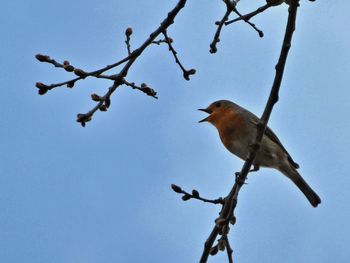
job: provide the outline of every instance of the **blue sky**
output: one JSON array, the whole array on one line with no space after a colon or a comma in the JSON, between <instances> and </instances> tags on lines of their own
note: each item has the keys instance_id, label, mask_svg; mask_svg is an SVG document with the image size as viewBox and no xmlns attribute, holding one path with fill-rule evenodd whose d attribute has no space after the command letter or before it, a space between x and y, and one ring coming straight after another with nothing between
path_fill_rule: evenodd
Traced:
<instances>
[{"instance_id":1,"label":"blue sky","mask_svg":"<svg viewBox=\"0 0 350 263\"><path fill-rule=\"evenodd\" d=\"M204 115L196 110L218 99L230 99L261 116L270 89L284 31L287 9L285 5L273 9L253 20L265 33L263 40L243 22L225 28L216 55L208 54L209 47L215 28L213 23L225 12L221 1L190 1L168 32L185 67L197 69L197 73L189 83L182 79L182 74L165 46L149 48L131 70L127 79L139 83L145 82L158 91L159 100L155 100L127 87L121 87L112 98L112 108L106 113L97 113L93 121L84 129L75 122L76 113L88 111L93 105L88 95L95 92L103 95L109 83L102 80L89 80L82 82L73 89L58 89L40 97L34 85L36 81L51 83L68 79L70 75L33 59L36 53L47 54L60 61L69 59L72 64L87 70L96 69L117 60L125 55L124 32L128 26L133 26L132 46L137 47L155 28L177 1L66 1L42 1L29 2L13 0L2 3L0 25L2 58L0 62L2 94L0 141L0 261L8 263L27 262L31 263L176 262L197 262L219 208L194 201L184 203L169 187L173 182L188 190L195 188L204 196L213 198L226 195L234 180L233 173L241 169L242 161L232 155L221 145L216 130L208 124L196 124ZM236 262L348 262L350 237L349 176L350 165L348 150L350 146L349 102L350 56L349 1L301 1L295 35L280 93L280 100L274 110L269 124L301 167L300 172L321 197L323 203L315 210L292 183L275 171L264 169L249 177L248 184L242 190L236 212L237 222L230 235ZM253 10L255 1L241 1L241 12ZM226 260L223 253L209 260L214 263Z\"/></svg>"}]
</instances>

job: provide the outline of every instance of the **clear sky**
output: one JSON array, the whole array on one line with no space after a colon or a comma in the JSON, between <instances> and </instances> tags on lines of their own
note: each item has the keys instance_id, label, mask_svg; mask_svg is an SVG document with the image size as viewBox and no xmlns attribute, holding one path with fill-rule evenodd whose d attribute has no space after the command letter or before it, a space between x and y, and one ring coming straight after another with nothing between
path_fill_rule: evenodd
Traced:
<instances>
[{"instance_id":1,"label":"clear sky","mask_svg":"<svg viewBox=\"0 0 350 263\"><path fill-rule=\"evenodd\" d=\"M287 5L279 6L253 20L266 34L262 40L244 22L225 28L216 55L208 54L209 47L215 28L214 23L224 12L222 1L190 1L168 32L185 66L197 68L197 74L188 82L182 79L182 74L165 46L149 48L131 70L127 80L138 83L145 82L158 91L159 101L126 87L121 88L113 95L111 109L106 113L98 112L93 121L84 129L75 122L76 113L87 111L94 105L89 96L93 91L103 95L109 83L105 81L86 80L71 90L63 88L38 97L35 82L53 83L68 79L70 75L47 64L38 63L34 58L35 53L47 54L60 61L69 59L72 64L91 71L125 57L124 32L128 26L133 26L132 46L137 47L160 22L177 1L137 0L73 1L21 1L2 1L0 12L1 55L0 164L0 261L8 263L28 263L197 262L219 208L194 201L184 203L169 187L173 182L188 190L195 188L210 199L226 195L234 181L234 172L240 170L243 162L228 152L221 144L215 129L210 125L197 123L204 115L196 110L218 99L230 99L261 116L274 76L274 69L280 49L287 15ZM350 137L349 111L350 55L349 1L317 1L313 3L302 0L298 15L297 26L281 89L280 100L274 110L269 124L297 162L301 165L300 172L322 198L322 204L314 210L292 183L275 171L266 169L249 176L248 184L242 189L236 213L238 222L229 234L236 262L348 262L350 255L349 159ZM252 10L257 1L241 1L241 12ZM223 253L209 262L225 262L227 256Z\"/></svg>"}]
</instances>

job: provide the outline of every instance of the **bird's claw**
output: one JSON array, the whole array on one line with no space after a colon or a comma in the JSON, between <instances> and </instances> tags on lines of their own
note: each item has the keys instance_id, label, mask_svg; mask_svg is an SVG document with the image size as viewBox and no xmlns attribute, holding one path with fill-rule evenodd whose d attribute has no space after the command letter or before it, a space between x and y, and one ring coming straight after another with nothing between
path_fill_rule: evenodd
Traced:
<instances>
[{"instance_id":1,"label":"bird's claw","mask_svg":"<svg viewBox=\"0 0 350 263\"><path fill-rule=\"evenodd\" d=\"M249 172L255 172L259 171L260 167L261 166L255 165L253 165L253 169L249 170Z\"/></svg>"}]
</instances>

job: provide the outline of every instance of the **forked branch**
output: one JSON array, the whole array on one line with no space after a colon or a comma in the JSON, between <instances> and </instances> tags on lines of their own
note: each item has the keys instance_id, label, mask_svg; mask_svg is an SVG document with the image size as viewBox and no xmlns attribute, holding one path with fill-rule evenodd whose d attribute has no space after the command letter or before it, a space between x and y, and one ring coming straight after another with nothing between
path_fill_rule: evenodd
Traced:
<instances>
[{"instance_id":1,"label":"forked branch","mask_svg":"<svg viewBox=\"0 0 350 263\"><path fill-rule=\"evenodd\" d=\"M77 121L83 126L91 120L96 111L107 111L111 104L111 96L122 84L141 91L147 95L156 98L157 93L146 84L142 84L138 86L131 82L125 80L129 70L137 59L138 59L147 48L153 44L159 44L165 41L169 46L169 48L175 57L177 62L183 71L184 79L189 80L191 75L195 74L195 69L186 70L179 61L176 55L176 52L171 44L170 38L167 37L166 33L168 28L174 23L174 19L185 5L188 0L179 0L175 7L171 10L156 30L152 32L142 45L132 51L130 42L132 33L133 33L132 28L128 28L125 32L126 38L125 42L127 47L128 55L119 61L100 69L88 72L73 66L67 61L60 63L48 56L39 54L35 56L39 61L49 63L58 68L61 68L76 75L76 77L66 81L54 84L47 85L37 81L36 86L40 95L43 95L50 90L60 87L65 86L72 89L78 81L91 77L107 79L113 81L113 83L104 95L93 96L96 104L91 110L86 113L81 113L77 115ZM124 65L117 74L108 75L103 73L122 65ZM163 33L166 39L162 41L155 39Z\"/></svg>"}]
</instances>

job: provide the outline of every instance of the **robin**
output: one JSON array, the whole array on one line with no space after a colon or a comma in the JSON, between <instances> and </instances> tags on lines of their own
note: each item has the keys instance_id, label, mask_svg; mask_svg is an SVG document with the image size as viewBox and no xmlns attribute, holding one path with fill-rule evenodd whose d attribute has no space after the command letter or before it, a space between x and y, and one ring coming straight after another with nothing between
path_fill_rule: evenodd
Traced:
<instances>
[{"instance_id":1,"label":"robin","mask_svg":"<svg viewBox=\"0 0 350 263\"><path fill-rule=\"evenodd\" d=\"M257 129L259 118L255 115L247 110L232 102L227 100L219 100L211 104L205 109L198 109L209 114L209 116L198 122L208 122L214 125L218 130L221 141L228 150L235 155L244 160L248 157L250 147L256 137ZM318 196L300 175L297 170L299 166L292 158L273 131L267 126L261 142L260 147L253 162L254 169L251 171L257 171L261 167L275 168L286 176L299 188L314 207L321 203L321 199Z\"/></svg>"}]
</instances>

